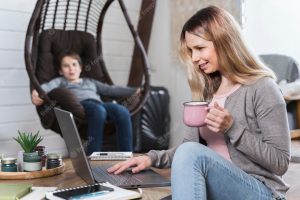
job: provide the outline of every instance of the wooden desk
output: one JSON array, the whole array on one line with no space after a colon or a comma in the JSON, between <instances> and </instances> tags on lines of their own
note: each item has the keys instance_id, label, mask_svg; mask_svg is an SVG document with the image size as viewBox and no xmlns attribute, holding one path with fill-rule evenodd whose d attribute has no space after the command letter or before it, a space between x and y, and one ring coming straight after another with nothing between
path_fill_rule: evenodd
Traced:
<instances>
[{"instance_id":1,"label":"wooden desk","mask_svg":"<svg viewBox=\"0 0 300 200\"><path fill-rule=\"evenodd\" d=\"M59 188L59 189L84 185L86 185L86 183L77 175L73 169L72 163L69 159L65 159L64 161L66 165L65 171L62 174L55 176L44 178L35 179L27 180L0 180L0 183L15 183L24 182L33 184L35 186L45 186L52 187L54 186ZM144 188L142 189L143 193L143 200L158 200L166 196L171 194L171 192L170 187L159 187L155 188ZM168 178L170 177L170 170L168 169L156 169L154 168L155 171ZM93 165L101 161L93 161Z\"/></svg>"}]
</instances>

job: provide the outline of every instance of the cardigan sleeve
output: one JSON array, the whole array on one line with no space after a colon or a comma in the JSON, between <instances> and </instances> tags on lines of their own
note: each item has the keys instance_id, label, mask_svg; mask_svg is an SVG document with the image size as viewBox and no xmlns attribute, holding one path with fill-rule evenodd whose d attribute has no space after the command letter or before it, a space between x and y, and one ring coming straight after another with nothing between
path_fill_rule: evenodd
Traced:
<instances>
[{"instance_id":1,"label":"cardigan sleeve","mask_svg":"<svg viewBox=\"0 0 300 200\"><path fill-rule=\"evenodd\" d=\"M252 94L253 110L255 114L258 130L255 130L256 133L251 132L247 126L235 122L229 130L224 134L229 137L230 143L247 157L254 162L273 173L280 176L286 172L288 168L290 157L290 138L287 117L286 105L282 95L278 87L274 81L270 79L264 79L266 80L252 86Z\"/></svg>"},{"instance_id":2,"label":"cardigan sleeve","mask_svg":"<svg viewBox=\"0 0 300 200\"><path fill-rule=\"evenodd\" d=\"M176 146L167 150L153 150L149 151L146 155L147 155L150 157L151 161L153 167L162 168L167 168L171 167L172 162L174 154L175 154L176 150L179 145ZM197 128L195 128L185 127L183 131L182 132L184 133L184 137L182 143L187 142L199 142L199 133ZM174 134L180 134L181 131L178 131L178 132Z\"/></svg>"}]
</instances>

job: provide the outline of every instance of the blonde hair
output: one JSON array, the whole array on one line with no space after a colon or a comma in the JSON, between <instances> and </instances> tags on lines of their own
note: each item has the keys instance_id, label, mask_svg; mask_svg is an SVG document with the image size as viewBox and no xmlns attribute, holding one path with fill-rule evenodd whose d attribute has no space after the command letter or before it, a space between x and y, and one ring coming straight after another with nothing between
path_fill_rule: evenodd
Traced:
<instances>
[{"instance_id":1,"label":"blonde hair","mask_svg":"<svg viewBox=\"0 0 300 200\"><path fill-rule=\"evenodd\" d=\"M189 19L184 25L181 33L180 42L181 40L180 54L187 67L188 79L190 87L192 92L193 100L210 100L220 85L221 81L221 73L232 81L245 85L250 84L263 77L270 77L276 79L274 72L263 64L258 57L251 53L244 40L241 34L240 27L231 15L226 11L215 6L210 6L200 10ZM216 72L211 74L206 74L200 71L198 67L195 67L191 60L191 53L186 46L185 37L185 32L188 32L209 41L213 42L216 51L220 72Z\"/></svg>"}]
</instances>

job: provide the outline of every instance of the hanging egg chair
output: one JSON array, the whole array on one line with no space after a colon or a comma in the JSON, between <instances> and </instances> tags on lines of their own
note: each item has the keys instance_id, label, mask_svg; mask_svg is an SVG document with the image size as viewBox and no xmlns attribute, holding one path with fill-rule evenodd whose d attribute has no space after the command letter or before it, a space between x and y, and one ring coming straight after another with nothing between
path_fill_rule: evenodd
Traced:
<instances>
[{"instance_id":1,"label":"hanging egg chair","mask_svg":"<svg viewBox=\"0 0 300 200\"><path fill-rule=\"evenodd\" d=\"M36 107L41 122L44 128L49 129L61 134L56 118L53 111L53 107L59 107L72 112L79 130L81 137L86 139L86 122L84 110L80 103L71 92L63 88L58 88L53 90L46 94L40 85L54 78L59 76L57 67L59 54L64 51L69 50L77 53L81 56L83 64L82 77L89 77L113 86L114 82L110 75L103 56L102 35L104 19L107 11L115 0L38 0L29 23L26 35L25 44L25 58L26 68L30 81L30 92L35 88L44 100L44 104ZM149 68L149 62L145 50L141 41L131 22L125 6L123 0L116 0L120 7L134 42L136 48L139 50L143 65L139 66L143 73L138 77L141 81L140 85L133 85L136 87L140 87L142 92L128 97L120 98L115 100L126 107L132 115L138 112L147 100L150 85ZM113 100L109 97L101 97L106 100Z\"/></svg>"}]
</instances>

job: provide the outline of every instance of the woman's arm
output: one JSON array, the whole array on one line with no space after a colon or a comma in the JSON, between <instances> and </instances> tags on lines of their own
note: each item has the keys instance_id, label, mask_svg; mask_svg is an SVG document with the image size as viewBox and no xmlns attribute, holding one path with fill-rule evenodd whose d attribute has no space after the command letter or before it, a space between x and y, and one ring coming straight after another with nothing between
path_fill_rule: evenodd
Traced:
<instances>
[{"instance_id":1,"label":"woman's arm","mask_svg":"<svg viewBox=\"0 0 300 200\"><path fill-rule=\"evenodd\" d=\"M266 81L261 82L258 84L254 84L253 97L252 98L256 120L259 130L254 130L257 132L253 133L244 125L234 122L230 129L224 134L229 137L229 139L233 146L243 153L254 162L261 166L278 175L283 175L288 168L290 157L290 139L285 102L275 82L270 79L266 79Z\"/></svg>"},{"instance_id":2,"label":"woman's arm","mask_svg":"<svg viewBox=\"0 0 300 200\"><path fill-rule=\"evenodd\" d=\"M173 157L178 146L176 146L167 150L159 150L161 151L153 150L150 151L146 154L151 158L151 162L153 167L162 168L167 168L171 167ZM187 142L198 142L198 144L200 139L199 136L199 132L198 128L194 128L183 126L182 125L183 130L178 132L183 132L184 134L183 140L182 143Z\"/></svg>"},{"instance_id":3,"label":"woman's arm","mask_svg":"<svg viewBox=\"0 0 300 200\"><path fill-rule=\"evenodd\" d=\"M140 156L131 158L129 160L122 162L118 163L110 168L108 170L109 173L119 174L123 172L125 170L131 167L133 167L132 171L133 173L137 173L142 170L151 167L151 166L159 168L167 168L171 167L172 160L175 152L177 148L177 146L167 150L152 150L150 151L145 155ZM190 141L199 142L199 137L198 128L192 128L186 127L184 134L185 134L183 141L184 142Z\"/></svg>"}]
</instances>

